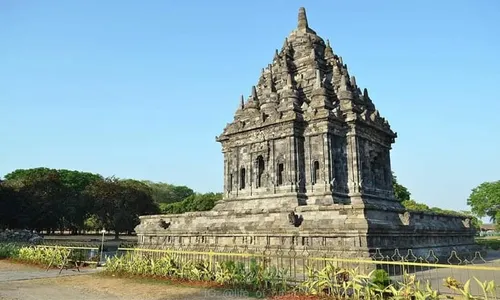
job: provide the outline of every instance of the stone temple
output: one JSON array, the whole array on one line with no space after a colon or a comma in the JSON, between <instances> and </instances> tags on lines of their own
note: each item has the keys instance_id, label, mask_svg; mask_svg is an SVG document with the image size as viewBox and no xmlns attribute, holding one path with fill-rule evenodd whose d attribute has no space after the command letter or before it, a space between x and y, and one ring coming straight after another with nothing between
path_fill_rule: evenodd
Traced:
<instances>
[{"instance_id":1,"label":"stone temple","mask_svg":"<svg viewBox=\"0 0 500 300\"><path fill-rule=\"evenodd\" d=\"M297 26L285 40L281 50L276 50L272 62L262 70L262 74L247 99L242 98L232 122L226 126L217 141L221 143L224 157L224 198L210 211L168 215L141 216L141 224L136 227L140 246L162 248L184 245L201 249L211 246L243 247L256 250L269 248L322 250L329 249L345 257L367 257L377 249L388 253L398 249L403 253L410 249L425 256L432 248L437 255L449 255L450 251L467 252L473 248L475 232L467 218L438 214L406 211L393 195L390 151L397 135L376 108L366 89L361 89L354 76L350 75L345 62L309 25L304 8L299 8Z\"/></svg>"}]
</instances>

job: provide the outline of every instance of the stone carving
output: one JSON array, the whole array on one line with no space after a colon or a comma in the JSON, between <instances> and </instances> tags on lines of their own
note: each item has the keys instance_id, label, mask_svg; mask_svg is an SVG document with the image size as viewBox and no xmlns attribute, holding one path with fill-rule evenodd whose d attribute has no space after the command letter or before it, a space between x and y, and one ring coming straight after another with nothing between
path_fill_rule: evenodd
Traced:
<instances>
[{"instance_id":1,"label":"stone carving","mask_svg":"<svg viewBox=\"0 0 500 300\"><path fill-rule=\"evenodd\" d=\"M296 227L299 227L301 224L303 220L303 217L296 214L294 213L296 212L292 211L288 214L288 219L290 224Z\"/></svg>"},{"instance_id":2,"label":"stone carving","mask_svg":"<svg viewBox=\"0 0 500 300\"><path fill-rule=\"evenodd\" d=\"M399 217L402 223L407 226L410 225L410 220L411 216L410 212L406 211L405 213L401 214L399 214Z\"/></svg>"},{"instance_id":3,"label":"stone carving","mask_svg":"<svg viewBox=\"0 0 500 300\"><path fill-rule=\"evenodd\" d=\"M161 219L160 218L159 223L158 221L160 227L164 229L166 229L170 227L170 222L166 222L165 220Z\"/></svg>"},{"instance_id":4,"label":"stone carving","mask_svg":"<svg viewBox=\"0 0 500 300\"><path fill-rule=\"evenodd\" d=\"M470 218L467 218L462 220L464 227L469 228L470 228L470 222L471 222Z\"/></svg>"}]
</instances>

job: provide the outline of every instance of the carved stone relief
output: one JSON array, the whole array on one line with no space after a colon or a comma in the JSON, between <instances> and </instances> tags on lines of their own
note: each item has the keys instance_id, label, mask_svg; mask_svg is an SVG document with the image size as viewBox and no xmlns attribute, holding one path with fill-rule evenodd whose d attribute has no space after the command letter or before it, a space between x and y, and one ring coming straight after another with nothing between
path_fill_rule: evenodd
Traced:
<instances>
[{"instance_id":1,"label":"carved stone relief","mask_svg":"<svg viewBox=\"0 0 500 300\"><path fill-rule=\"evenodd\" d=\"M411 216L410 212L406 211L405 213L401 214L399 214L399 217L402 223L407 226L410 225L410 220Z\"/></svg>"}]
</instances>

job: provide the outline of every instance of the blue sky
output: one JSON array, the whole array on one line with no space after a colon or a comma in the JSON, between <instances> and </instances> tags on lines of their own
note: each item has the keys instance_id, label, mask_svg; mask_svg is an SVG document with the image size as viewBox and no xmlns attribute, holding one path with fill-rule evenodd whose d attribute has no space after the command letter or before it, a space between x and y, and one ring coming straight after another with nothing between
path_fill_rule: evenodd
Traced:
<instances>
[{"instance_id":1,"label":"blue sky","mask_svg":"<svg viewBox=\"0 0 500 300\"><path fill-rule=\"evenodd\" d=\"M500 52L499 0L456 1L296 1L292 0L216 1L62 1L30 1L2 0L0 4L0 99L1 115L0 176L18 168L45 167L74 169L127 178L146 179L190 186L199 192L222 191L222 151L215 138L232 119L241 94L249 95L263 67L271 61L275 48L281 48L285 37L296 27L298 7L306 6L310 26L331 43L335 53L340 54L361 87L367 87L375 104L399 136L392 150L392 165L401 183L408 187L417 201L444 208L467 209L466 201L471 189L482 182L500 179L500 140L497 131L500 127L500 61L498 56Z\"/></svg>"}]
</instances>

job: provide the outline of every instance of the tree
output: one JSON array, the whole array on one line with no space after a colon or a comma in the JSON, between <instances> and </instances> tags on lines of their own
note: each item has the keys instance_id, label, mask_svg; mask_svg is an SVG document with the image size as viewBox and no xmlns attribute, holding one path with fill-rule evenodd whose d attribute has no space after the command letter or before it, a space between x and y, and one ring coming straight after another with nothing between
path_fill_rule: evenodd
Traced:
<instances>
[{"instance_id":1,"label":"tree","mask_svg":"<svg viewBox=\"0 0 500 300\"><path fill-rule=\"evenodd\" d=\"M114 178L107 178L101 181L97 181L87 186L83 194L87 201L94 201L94 207L93 212L97 220L97 224L101 224L107 229L115 232L115 238L118 239L120 232L129 231L133 231L135 226L139 224L139 215L153 214L159 212L158 206L154 202L150 193L142 186L135 181L126 180L124 181Z\"/></svg>"},{"instance_id":2,"label":"tree","mask_svg":"<svg viewBox=\"0 0 500 300\"><path fill-rule=\"evenodd\" d=\"M165 204L161 204L161 208L163 213L172 214L178 214L186 212L197 211L206 211L210 210L215 206L216 202L223 198L221 193L206 193L204 194L198 194L192 195L186 198L180 202Z\"/></svg>"},{"instance_id":3,"label":"tree","mask_svg":"<svg viewBox=\"0 0 500 300\"><path fill-rule=\"evenodd\" d=\"M19 184L18 194L28 213L30 220L28 226L39 231L44 230L52 231L56 229L64 229L66 224L66 219L65 210L70 199L75 196L72 190L61 182L61 178L58 172L54 170L42 171L44 172L35 172L29 173L25 176L17 179Z\"/></svg>"},{"instance_id":4,"label":"tree","mask_svg":"<svg viewBox=\"0 0 500 300\"><path fill-rule=\"evenodd\" d=\"M166 183L159 182L157 183L149 181L141 181L150 187L152 191L152 196L156 203L172 203L179 202L190 196L194 195L196 193L192 189L186 186L178 186Z\"/></svg>"},{"instance_id":5,"label":"tree","mask_svg":"<svg viewBox=\"0 0 500 300\"><path fill-rule=\"evenodd\" d=\"M10 181L20 181L25 180L29 178L33 178L37 177L40 178L49 174L53 173L55 171L52 169L47 168L43 167L39 167L41 168L23 169L18 169L4 176L5 180Z\"/></svg>"},{"instance_id":6,"label":"tree","mask_svg":"<svg viewBox=\"0 0 500 300\"><path fill-rule=\"evenodd\" d=\"M402 205L407 209L417 211L431 211L431 209L425 204L419 203L413 200L404 200L403 202L402 200Z\"/></svg>"},{"instance_id":7,"label":"tree","mask_svg":"<svg viewBox=\"0 0 500 300\"><path fill-rule=\"evenodd\" d=\"M23 200L19 195L14 186L10 184L6 181L2 181L0 184L0 228L23 228L28 224L29 218L26 214L27 210L24 209L24 205Z\"/></svg>"},{"instance_id":8,"label":"tree","mask_svg":"<svg viewBox=\"0 0 500 300\"><path fill-rule=\"evenodd\" d=\"M61 169L59 170L40 167L41 168L23 169L19 169L5 175L6 181L23 187L24 195L27 199L31 199L30 195L25 193L28 192L26 184L34 183L34 181L51 176L57 176L59 184L62 184L68 195L65 199L58 199L62 201L58 213L59 219L59 229L70 229L74 235L84 227L84 222L89 216L89 212L92 207L92 202L82 201L81 194L88 185L96 181L102 180L102 176L97 174L72 170ZM36 192L32 188L29 192ZM51 200L56 202L56 199Z\"/></svg>"},{"instance_id":9,"label":"tree","mask_svg":"<svg viewBox=\"0 0 500 300\"><path fill-rule=\"evenodd\" d=\"M393 172L393 187L396 200L397 199L400 201L410 200L411 194L408 189L404 186L398 183L397 178Z\"/></svg>"},{"instance_id":10,"label":"tree","mask_svg":"<svg viewBox=\"0 0 500 300\"><path fill-rule=\"evenodd\" d=\"M93 231L97 232L102 229L103 229L104 226L100 222L96 215L92 215L84 221L84 229L87 231Z\"/></svg>"},{"instance_id":11,"label":"tree","mask_svg":"<svg viewBox=\"0 0 500 300\"><path fill-rule=\"evenodd\" d=\"M92 201L84 201L84 199L81 195L87 186L97 181L102 181L103 179L101 175L85 172L62 169L57 171L58 172L64 185L72 191L73 195L66 203L64 214L66 222L66 228L71 230L72 234L77 234L77 230L82 230L85 226L85 221L90 215L93 205Z\"/></svg>"},{"instance_id":12,"label":"tree","mask_svg":"<svg viewBox=\"0 0 500 300\"><path fill-rule=\"evenodd\" d=\"M472 212L476 214L477 216L482 217L488 216L492 222L496 224L497 228L500 228L500 181L496 181L492 182L486 182L482 183L478 186L473 189L466 203L471 207Z\"/></svg>"}]
</instances>

